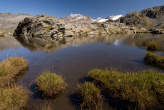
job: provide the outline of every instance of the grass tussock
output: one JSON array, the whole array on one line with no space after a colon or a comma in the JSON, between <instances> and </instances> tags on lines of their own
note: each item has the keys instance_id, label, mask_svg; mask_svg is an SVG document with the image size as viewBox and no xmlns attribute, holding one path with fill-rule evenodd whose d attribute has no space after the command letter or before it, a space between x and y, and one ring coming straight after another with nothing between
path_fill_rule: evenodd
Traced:
<instances>
[{"instance_id":1,"label":"grass tussock","mask_svg":"<svg viewBox=\"0 0 164 110\"><path fill-rule=\"evenodd\" d=\"M1 87L5 86L9 84L15 80L16 76L20 75L24 71L28 68L28 63L25 59L20 57L21 58L9 58L5 60L0 63L0 87Z\"/></svg>"},{"instance_id":2,"label":"grass tussock","mask_svg":"<svg viewBox=\"0 0 164 110\"><path fill-rule=\"evenodd\" d=\"M25 107L27 103L28 99L27 91L21 87L14 87L12 88L7 88L3 89L5 88L0 88L0 110L20 110L20 109Z\"/></svg>"},{"instance_id":3,"label":"grass tussock","mask_svg":"<svg viewBox=\"0 0 164 110\"><path fill-rule=\"evenodd\" d=\"M155 51L160 50L160 45L155 41L150 41L146 43L147 50L151 51Z\"/></svg>"},{"instance_id":4,"label":"grass tussock","mask_svg":"<svg viewBox=\"0 0 164 110\"><path fill-rule=\"evenodd\" d=\"M67 85L65 81L63 80L61 76L53 73L44 73L38 77L36 81L36 85L38 86L38 90L42 92L43 92L43 96L49 97L53 97L61 93L65 90Z\"/></svg>"},{"instance_id":5,"label":"grass tussock","mask_svg":"<svg viewBox=\"0 0 164 110\"><path fill-rule=\"evenodd\" d=\"M79 86L80 92L80 93L82 97L83 102L81 106L83 108L87 107L89 110L101 110L102 106L102 98L101 93L99 89L99 88L96 87L93 83L87 82Z\"/></svg>"},{"instance_id":6,"label":"grass tussock","mask_svg":"<svg viewBox=\"0 0 164 110\"><path fill-rule=\"evenodd\" d=\"M138 73L123 73L113 70L105 70L95 69L89 72L89 77L93 79L102 89L102 90L106 91L107 95L111 96L109 97L117 98L121 100L128 101L130 106L130 103L133 103L135 107L135 109L140 110L151 110L159 106L156 105L164 104L164 75L156 72L154 71L145 71Z\"/></svg>"},{"instance_id":7,"label":"grass tussock","mask_svg":"<svg viewBox=\"0 0 164 110\"><path fill-rule=\"evenodd\" d=\"M145 63L150 65L155 66L162 68L164 68L164 56L160 56L156 54L151 52L147 52L147 53L144 59Z\"/></svg>"},{"instance_id":8,"label":"grass tussock","mask_svg":"<svg viewBox=\"0 0 164 110\"><path fill-rule=\"evenodd\" d=\"M44 104L41 106L41 110L53 110L49 104Z\"/></svg>"}]
</instances>

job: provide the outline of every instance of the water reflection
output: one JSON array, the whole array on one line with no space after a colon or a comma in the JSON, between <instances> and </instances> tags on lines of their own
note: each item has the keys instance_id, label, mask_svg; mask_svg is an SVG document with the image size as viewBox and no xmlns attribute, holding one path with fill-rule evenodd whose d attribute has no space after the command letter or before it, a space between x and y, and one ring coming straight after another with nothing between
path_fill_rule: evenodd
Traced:
<instances>
[{"instance_id":1,"label":"water reflection","mask_svg":"<svg viewBox=\"0 0 164 110\"><path fill-rule=\"evenodd\" d=\"M27 42L27 41L21 39L17 39L22 45L32 51L42 51L50 53L51 52L56 51L60 49L70 47L68 46L78 47L85 44L90 43L95 43L97 42L102 43L102 42L109 45L110 44L114 42L112 41L116 39L119 37L112 37L106 36L108 37L89 37L73 38L67 38L64 43L60 42L51 41L47 41L35 38L36 39L31 39L31 40Z\"/></svg>"},{"instance_id":2,"label":"water reflection","mask_svg":"<svg viewBox=\"0 0 164 110\"><path fill-rule=\"evenodd\" d=\"M113 44L116 46L117 46L121 43L120 42L117 38L117 40L115 40Z\"/></svg>"},{"instance_id":3,"label":"water reflection","mask_svg":"<svg viewBox=\"0 0 164 110\"><path fill-rule=\"evenodd\" d=\"M17 43L17 40L12 37L3 37L5 38L0 38L0 51L10 48L16 48L21 47L21 45L18 41Z\"/></svg>"},{"instance_id":4,"label":"water reflection","mask_svg":"<svg viewBox=\"0 0 164 110\"><path fill-rule=\"evenodd\" d=\"M136 34L136 35L132 37L128 37L124 39L124 44L130 46L136 46L140 48L146 48L146 45L145 44L150 41L156 41L160 46L160 51L164 51L164 44L163 46L164 40L164 35L159 35L161 34L157 35L153 34L155 35L152 34Z\"/></svg>"},{"instance_id":5,"label":"water reflection","mask_svg":"<svg viewBox=\"0 0 164 110\"><path fill-rule=\"evenodd\" d=\"M145 65L143 61L146 52L147 52L143 44L150 40L155 40L160 43L162 52L164 49L163 45L164 39L163 35L139 34L134 35L119 35L115 36L97 37L85 38L87 37L71 39L67 39L66 43L57 44L53 43L44 44L40 43L43 41L34 40L30 42L21 42L22 46L15 40L10 40L14 42L10 42L4 39L2 43L0 42L0 47L3 47L0 50L0 60L6 59L6 54L10 53L8 57L19 56L23 57L29 61L29 68L28 72L24 76L24 78L19 81L19 85L20 84L26 87L31 91L32 95L30 100L34 105L38 104L40 105L46 101L34 96L33 87L36 78L43 72L47 71L54 72L58 74L62 75L68 84L68 88L66 92L59 97L54 101L53 100L53 105L55 109L62 110L75 110L75 109L71 102L70 97L76 90L77 84L79 84L83 78L87 76L88 72L89 71L94 68L114 68L124 72L128 71L140 71L146 69L155 69L162 72L164 71L162 70ZM15 44L19 44L15 46Z\"/></svg>"}]
</instances>

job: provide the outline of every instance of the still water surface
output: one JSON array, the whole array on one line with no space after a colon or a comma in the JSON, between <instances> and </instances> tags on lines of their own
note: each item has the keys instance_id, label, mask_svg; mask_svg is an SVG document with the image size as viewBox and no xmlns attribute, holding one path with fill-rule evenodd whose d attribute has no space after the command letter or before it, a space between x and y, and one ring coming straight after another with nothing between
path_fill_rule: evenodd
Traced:
<instances>
[{"instance_id":1,"label":"still water surface","mask_svg":"<svg viewBox=\"0 0 164 110\"><path fill-rule=\"evenodd\" d=\"M9 57L23 57L28 60L29 64L29 70L19 82L18 84L22 85L31 91L31 97L29 103L34 106L29 109L37 109L36 104L38 106L47 101L40 98L34 92L35 90L33 86L36 78L43 72L53 72L62 75L65 80L68 84L68 88L66 92L54 100L47 100L54 104L52 106L57 110L75 110L74 101L72 94L74 94L76 90L77 86L82 80L83 78L87 76L88 71L94 68L107 68L111 69L111 68L126 72L141 71L145 69L155 69L163 73L163 70L149 66L145 65L143 61L146 51L144 47L144 43L150 40L155 40L161 44L161 52L158 53L163 55L164 46L163 44L164 40L164 36L162 35L138 34L134 36L113 36L101 39L89 38L78 39L68 45L63 44L62 46L53 48L46 51L46 48L42 47L43 48L36 48L31 50L31 48L22 46L18 41L12 38L0 38L0 61ZM105 107L106 109L109 107Z\"/></svg>"}]
</instances>

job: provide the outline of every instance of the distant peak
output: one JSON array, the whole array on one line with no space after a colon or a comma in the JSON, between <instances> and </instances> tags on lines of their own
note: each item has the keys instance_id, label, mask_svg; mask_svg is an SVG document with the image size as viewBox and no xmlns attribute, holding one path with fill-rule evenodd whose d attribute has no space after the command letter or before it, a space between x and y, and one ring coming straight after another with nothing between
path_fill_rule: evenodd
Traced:
<instances>
[{"instance_id":1,"label":"distant peak","mask_svg":"<svg viewBox=\"0 0 164 110\"><path fill-rule=\"evenodd\" d=\"M74 14L72 13L68 16L72 18L79 17L85 17L81 14Z\"/></svg>"}]
</instances>

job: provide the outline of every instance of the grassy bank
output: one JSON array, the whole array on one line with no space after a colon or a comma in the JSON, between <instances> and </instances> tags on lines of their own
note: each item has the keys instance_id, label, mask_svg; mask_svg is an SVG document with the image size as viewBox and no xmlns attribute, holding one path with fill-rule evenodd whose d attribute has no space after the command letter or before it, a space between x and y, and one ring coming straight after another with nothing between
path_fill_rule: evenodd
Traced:
<instances>
[{"instance_id":1,"label":"grassy bank","mask_svg":"<svg viewBox=\"0 0 164 110\"><path fill-rule=\"evenodd\" d=\"M36 81L36 83L38 90L42 92L43 94L43 96L49 97L53 97L61 93L65 90L67 85L65 81L63 80L61 76L54 73L44 73L38 77Z\"/></svg>"},{"instance_id":2,"label":"grassy bank","mask_svg":"<svg viewBox=\"0 0 164 110\"><path fill-rule=\"evenodd\" d=\"M147 52L146 56L145 56L144 60L146 64L158 67L163 68L164 68L164 56L161 56L151 52Z\"/></svg>"},{"instance_id":3,"label":"grassy bank","mask_svg":"<svg viewBox=\"0 0 164 110\"><path fill-rule=\"evenodd\" d=\"M5 60L0 63L0 87L4 87L9 85L16 80L17 76L21 75L28 67L28 63L25 59L21 58L9 58Z\"/></svg>"},{"instance_id":4,"label":"grassy bank","mask_svg":"<svg viewBox=\"0 0 164 110\"><path fill-rule=\"evenodd\" d=\"M105 70L95 69L89 72L89 76L92 80L93 78L93 82L100 87L103 92L104 90L106 94L105 95L109 96L115 99L119 99L121 105L121 101L125 101L129 103L127 103L128 108L132 108L138 110L155 110L160 106L156 106L159 105L164 104L164 75L162 74L160 74L154 71L145 71L138 73L123 73L118 71L112 70Z\"/></svg>"}]
</instances>

